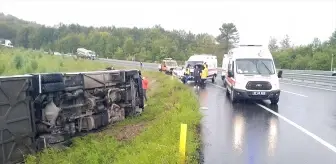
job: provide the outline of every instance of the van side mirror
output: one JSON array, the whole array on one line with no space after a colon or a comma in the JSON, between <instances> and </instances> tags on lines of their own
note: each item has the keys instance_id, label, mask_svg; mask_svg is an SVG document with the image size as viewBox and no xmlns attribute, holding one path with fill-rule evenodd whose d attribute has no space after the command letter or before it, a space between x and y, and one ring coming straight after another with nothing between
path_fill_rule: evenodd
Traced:
<instances>
[{"instance_id":1,"label":"van side mirror","mask_svg":"<svg viewBox=\"0 0 336 164\"><path fill-rule=\"evenodd\" d=\"M228 71L228 77L233 77L233 75L232 71Z\"/></svg>"},{"instance_id":2,"label":"van side mirror","mask_svg":"<svg viewBox=\"0 0 336 164\"><path fill-rule=\"evenodd\" d=\"M279 72L278 70L278 78L282 78L282 73L283 73L281 69Z\"/></svg>"}]
</instances>

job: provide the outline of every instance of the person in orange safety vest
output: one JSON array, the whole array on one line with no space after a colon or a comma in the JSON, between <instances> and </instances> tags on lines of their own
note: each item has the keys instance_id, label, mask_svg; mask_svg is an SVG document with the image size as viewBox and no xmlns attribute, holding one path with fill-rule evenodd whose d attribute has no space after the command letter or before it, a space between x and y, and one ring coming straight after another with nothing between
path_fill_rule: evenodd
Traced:
<instances>
[{"instance_id":1,"label":"person in orange safety vest","mask_svg":"<svg viewBox=\"0 0 336 164\"><path fill-rule=\"evenodd\" d=\"M144 94L145 101L147 101L147 97L146 92L148 88L148 81L146 77L143 77L142 80L143 96Z\"/></svg>"}]
</instances>

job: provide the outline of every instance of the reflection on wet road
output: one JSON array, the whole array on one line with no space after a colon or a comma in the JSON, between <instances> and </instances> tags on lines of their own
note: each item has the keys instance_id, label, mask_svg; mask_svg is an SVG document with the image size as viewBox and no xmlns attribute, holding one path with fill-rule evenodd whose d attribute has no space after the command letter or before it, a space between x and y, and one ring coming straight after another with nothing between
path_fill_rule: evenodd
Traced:
<instances>
[{"instance_id":1,"label":"reflection on wet road","mask_svg":"<svg viewBox=\"0 0 336 164\"><path fill-rule=\"evenodd\" d=\"M231 104L230 100L226 97L225 90L222 86L221 80L217 80L216 86L209 84L206 89L200 91L198 94L201 106L201 110L204 115L202 122L202 135L203 145L204 163L209 164L267 164L278 163L295 164L300 163L311 164L315 163L332 164L336 164L336 152L319 142L311 136L306 134L296 127L261 107L261 105L285 117L308 130L321 138L332 146L336 146L336 132L335 123L336 117L330 113L336 113L336 108L332 108L333 103L325 105L326 109L316 109L318 103L322 106L320 101L311 101L319 90L313 91L309 89L303 89L282 85L282 89L288 91L281 93L280 100L278 105L269 105L269 102L240 102L236 104Z\"/></svg>"}]
</instances>

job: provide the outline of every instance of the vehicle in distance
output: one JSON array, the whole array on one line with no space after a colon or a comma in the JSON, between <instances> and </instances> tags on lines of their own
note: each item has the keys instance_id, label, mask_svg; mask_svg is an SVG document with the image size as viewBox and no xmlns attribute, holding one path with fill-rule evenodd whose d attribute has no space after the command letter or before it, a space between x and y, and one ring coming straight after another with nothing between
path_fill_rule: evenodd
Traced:
<instances>
[{"instance_id":1,"label":"vehicle in distance","mask_svg":"<svg viewBox=\"0 0 336 164\"><path fill-rule=\"evenodd\" d=\"M0 45L5 47L12 48L13 48L12 42L9 40L4 39L0 39Z\"/></svg>"},{"instance_id":2,"label":"vehicle in distance","mask_svg":"<svg viewBox=\"0 0 336 164\"><path fill-rule=\"evenodd\" d=\"M183 68L187 68L188 65L191 67L190 72L192 76L193 74L193 69L195 65L203 65L203 63L206 63L208 66L208 75L207 79L211 79L212 83L214 83L217 76L217 57L213 55L209 54L197 54L190 56L188 60L185 63L185 67ZM192 77L191 75L191 80L190 78L186 81L193 81ZM185 69L184 70L185 72Z\"/></svg>"},{"instance_id":3,"label":"vehicle in distance","mask_svg":"<svg viewBox=\"0 0 336 164\"><path fill-rule=\"evenodd\" d=\"M143 111L144 105L142 86L141 73L139 70L108 70L103 71L64 73L39 74L27 75L20 75L4 77L0 77L0 109L4 112L2 117L0 117L0 132L2 135L0 142L1 151L0 156L0 163L11 164L17 163L23 161L23 156L30 153L34 153L47 147L52 147L66 144L72 138L79 135L98 130L112 123L123 120L128 116L137 116Z\"/></svg>"},{"instance_id":4,"label":"vehicle in distance","mask_svg":"<svg viewBox=\"0 0 336 164\"><path fill-rule=\"evenodd\" d=\"M225 75L227 74L228 65L230 57L229 58L228 54L224 54L222 62L221 77L221 78L223 81L224 83L225 79Z\"/></svg>"},{"instance_id":5,"label":"vehicle in distance","mask_svg":"<svg viewBox=\"0 0 336 164\"><path fill-rule=\"evenodd\" d=\"M172 74L173 70L177 67L178 67L177 61L172 59L173 58L164 58L159 66L159 70L161 73L161 71L166 73L167 74Z\"/></svg>"},{"instance_id":6,"label":"vehicle in distance","mask_svg":"<svg viewBox=\"0 0 336 164\"><path fill-rule=\"evenodd\" d=\"M228 53L229 59L227 65L227 74L224 81L224 86L227 88L226 93L227 95L233 103L241 99L268 100L270 100L272 104L277 104L279 100L280 92L279 82L279 78L281 78L281 73L276 74L276 70L273 59L272 55L267 46L257 45L239 45L238 47L231 49Z\"/></svg>"},{"instance_id":7,"label":"vehicle in distance","mask_svg":"<svg viewBox=\"0 0 336 164\"><path fill-rule=\"evenodd\" d=\"M77 51L77 56L81 58L93 60L95 60L97 57L96 53L94 51L88 50L84 48L78 48Z\"/></svg>"},{"instance_id":8,"label":"vehicle in distance","mask_svg":"<svg viewBox=\"0 0 336 164\"><path fill-rule=\"evenodd\" d=\"M181 66L177 67L173 70L173 76L175 76L179 78L180 79L183 77L184 73L183 67Z\"/></svg>"}]
</instances>

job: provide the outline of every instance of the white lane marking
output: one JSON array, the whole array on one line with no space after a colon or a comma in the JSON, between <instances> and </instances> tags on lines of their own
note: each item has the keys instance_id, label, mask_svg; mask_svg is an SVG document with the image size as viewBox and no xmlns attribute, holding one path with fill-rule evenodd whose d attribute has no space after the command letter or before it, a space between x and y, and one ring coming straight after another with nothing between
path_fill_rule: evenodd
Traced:
<instances>
[{"instance_id":1,"label":"white lane marking","mask_svg":"<svg viewBox=\"0 0 336 164\"><path fill-rule=\"evenodd\" d=\"M336 90L324 88L322 88L311 86L296 84L283 82L279 82L281 83L291 85L304 87L318 89L323 90L336 92Z\"/></svg>"},{"instance_id":2,"label":"white lane marking","mask_svg":"<svg viewBox=\"0 0 336 164\"><path fill-rule=\"evenodd\" d=\"M304 128L290 120L279 114L264 106L260 104L256 103L256 105L257 105L271 113L282 119L288 123L295 127L307 135L311 137L322 144L323 145L330 149L332 151L336 153L336 147L335 147L329 143L322 139L316 135L310 132Z\"/></svg>"},{"instance_id":3,"label":"white lane marking","mask_svg":"<svg viewBox=\"0 0 336 164\"><path fill-rule=\"evenodd\" d=\"M307 97L305 98L309 97L305 95L292 92L283 90L280 90L283 92L293 94L298 96Z\"/></svg>"},{"instance_id":4,"label":"white lane marking","mask_svg":"<svg viewBox=\"0 0 336 164\"><path fill-rule=\"evenodd\" d=\"M264 106L260 104L256 103L256 105L257 105L268 111L273 114L282 119L291 125L295 127L307 135L311 137L320 143L328 148L335 153L336 153L336 147L335 147L329 143L325 141L319 137L312 133L307 130L299 125L290 120L279 114ZM211 84L222 89L224 89L226 88L213 84Z\"/></svg>"},{"instance_id":5,"label":"white lane marking","mask_svg":"<svg viewBox=\"0 0 336 164\"><path fill-rule=\"evenodd\" d=\"M200 109L204 110L208 110L210 108L206 107L200 107Z\"/></svg>"}]
</instances>

